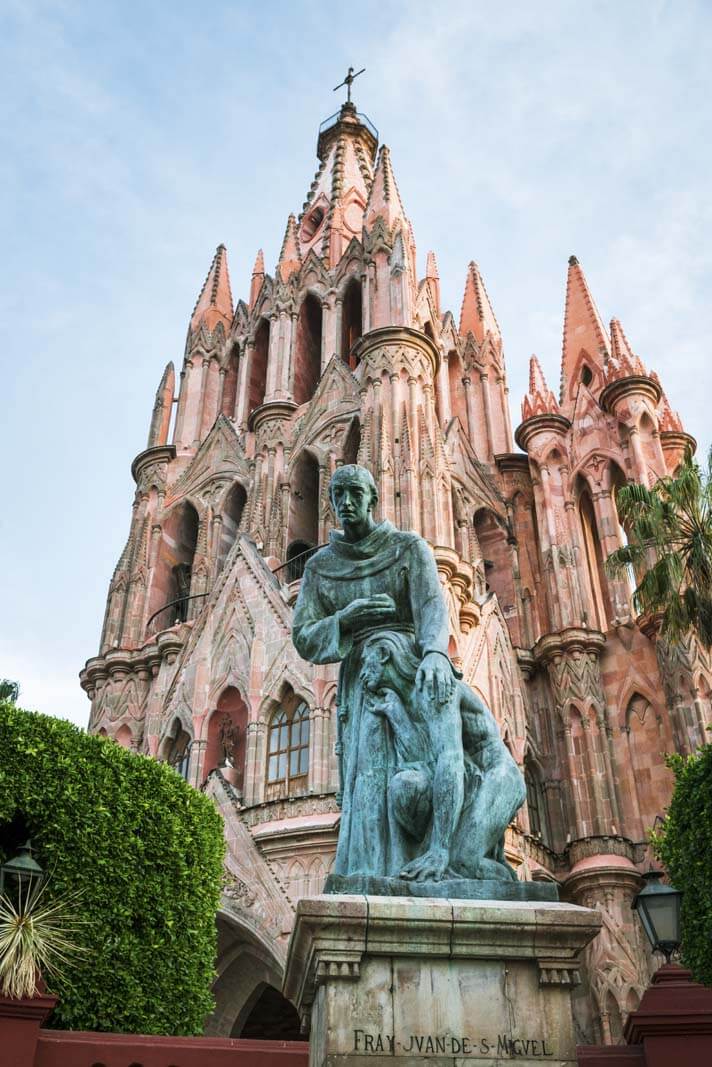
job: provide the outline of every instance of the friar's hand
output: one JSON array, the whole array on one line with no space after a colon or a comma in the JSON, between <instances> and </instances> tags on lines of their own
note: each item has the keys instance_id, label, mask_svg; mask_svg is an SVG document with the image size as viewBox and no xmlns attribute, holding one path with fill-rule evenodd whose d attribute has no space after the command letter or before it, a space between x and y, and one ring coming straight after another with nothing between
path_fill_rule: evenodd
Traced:
<instances>
[{"instance_id":1,"label":"friar's hand","mask_svg":"<svg viewBox=\"0 0 712 1067\"><path fill-rule=\"evenodd\" d=\"M423 658L416 675L416 687L429 698L440 704L446 703L450 698L455 681L449 660L443 655L437 652L430 652Z\"/></svg>"},{"instance_id":2,"label":"friar's hand","mask_svg":"<svg viewBox=\"0 0 712 1067\"><path fill-rule=\"evenodd\" d=\"M363 628L380 625L394 620L396 616L396 609L394 600L387 594L377 594L373 596L356 599L345 608L338 612L339 624L342 632L352 632L356 627Z\"/></svg>"}]
</instances>

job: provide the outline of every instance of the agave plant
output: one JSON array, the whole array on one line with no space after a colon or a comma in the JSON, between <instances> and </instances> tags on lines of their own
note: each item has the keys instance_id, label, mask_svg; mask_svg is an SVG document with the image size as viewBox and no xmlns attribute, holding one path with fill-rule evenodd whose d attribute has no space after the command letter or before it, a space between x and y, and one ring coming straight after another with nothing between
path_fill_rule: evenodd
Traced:
<instances>
[{"instance_id":1,"label":"agave plant","mask_svg":"<svg viewBox=\"0 0 712 1067\"><path fill-rule=\"evenodd\" d=\"M661 635L675 645L692 630L706 648L712 647L712 450L710 450L706 471L702 471L689 451L675 476L662 478L651 488L638 484L631 484L621 488L615 496L619 515L627 534L628 544L613 552L606 561L607 572L616 577L632 567L638 583L633 595L634 606L641 615L661 616Z\"/></svg>"},{"instance_id":2,"label":"agave plant","mask_svg":"<svg viewBox=\"0 0 712 1067\"><path fill-rule=\"evenodd\" d=\"M20 889L17 901L5 894L0 895L0 994L13 998L33 997L39 990L40 978L57 976L72 959L84 952L75 936L84 923L72 911L77 895L52 898L48 892L48 882Z\"/></svg>"}]
</instances>

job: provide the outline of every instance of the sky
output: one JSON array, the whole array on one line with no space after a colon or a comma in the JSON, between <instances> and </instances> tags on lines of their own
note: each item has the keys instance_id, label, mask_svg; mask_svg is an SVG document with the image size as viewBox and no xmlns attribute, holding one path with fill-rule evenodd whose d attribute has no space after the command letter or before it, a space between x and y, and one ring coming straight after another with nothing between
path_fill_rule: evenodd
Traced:
<instances>
[{"instance_id":1,"label":"sky","mask_svg":"<svg viewBox=\"0 0 712 1067\"><path fill-rule=\"evenodd\" d=\"M710 445L712 228L712 65L709 61L712 5L679 0L480 2L361 0L358 4L155 0L3 0L0 10L0 343L3 443L0 461L0 676L20 681L20 704L86 724L90 704L78 684L78 670L97 652L109 580L128 533L132 498L131 460L145 445L155 390L167 360L181 364L188 319L218 242L227 244L233 295L246 297L257 248L273 272L289 212L299 212L317 165L315 152L318 123L338 109L344 91L332 92L350 65L367 69L354 86L354 100L387 142L404 204L414 227L421 273L430 248L437 254L444 306L459 314L468 261L478 261L504 337L514 426L518 423L531 352L536 352L552 389L558 390L566 270L569 254L578 255L604 321L619 317L635 352L660 375L671 402L705 454Z\"/></svg>"}]
</instances>

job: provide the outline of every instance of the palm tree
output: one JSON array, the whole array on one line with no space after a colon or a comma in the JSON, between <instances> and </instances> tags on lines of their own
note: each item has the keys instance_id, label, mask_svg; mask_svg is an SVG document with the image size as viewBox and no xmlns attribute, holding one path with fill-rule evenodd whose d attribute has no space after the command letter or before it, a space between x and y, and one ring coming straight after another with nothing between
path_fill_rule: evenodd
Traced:
<instances>
[{"instance_id":1,"label":"palm tree","mask_svg":"<svg viewBox=\"0 0 712 1067\"><path fill-rule=\"evenodd\" d=\"M651 489L641 484L630 484L620 488L616 495L619 518L627 534L628 544L614 551L606 560L606 569L611 576L616 577L633 568L638 584L633 594L634 607L640 615L661 616L661 636L676 644L692 630L707 649L712 648L712 448L708 457L707 469L703 472L688 450L676 475L661 478Z\"/></svg>"},{"instance_id":2,"label":"palm tree","mask_svg":"<svg viewBox=\"0 0 712 1067\"><path fill-rule=\"evenodd\" d=\"M0 679L0 701L7 701L15 704L19 696L19 683L6 679Z\"/></svg>"}]
</instances>

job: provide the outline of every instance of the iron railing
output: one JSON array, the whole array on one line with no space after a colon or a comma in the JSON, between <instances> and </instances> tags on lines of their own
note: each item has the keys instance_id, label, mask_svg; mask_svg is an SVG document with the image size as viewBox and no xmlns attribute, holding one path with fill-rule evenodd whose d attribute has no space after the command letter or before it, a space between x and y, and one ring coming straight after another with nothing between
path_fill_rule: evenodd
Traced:
<instances>
[{"instance_id":1,"label":"iron railing","mask_svg":"<svg viewBox=\"0 0 712 1067\"><path fill-rule=\"evenodd\" d=\"M325 547L325 544L321 544L312 547L298 554L276 568L272 572L280 581L285 580L288 584L294 581L301 580L303 576L307 561L321 548ZM281 576L281 572L284 572L284 577Z\"/></svg>"},{"instance_id":2,"label":"iron railing","mask_svg":"<svg viewBox=\"0 0 712 1067\"><path fill-rule=\"evenodd\" d=\"M177 608L182 605L186 604L191 601L207 597L209 595L206 591L205 593L191 595L177 598L169 602L164 605L151 615L146 625L147 633L150 629L151 625L156 618L164 612L173 607ZM167 625L172 626L178 620L175 618Z\"/></svg>"},{"instance_id":3,"label":"iron railing","mask_svg":"<svg viewBox=\"0 0 712 1067\"><path fill-rule=\"evenodd\" d=\"M360 123L370 132L378 143L379 138L379 134L377 129L366 115L356 111L356 116ZM326 119L320 124L318 132L320 135L338 123L341 117L341 110Z\"/></svg>"}]
</instances>

